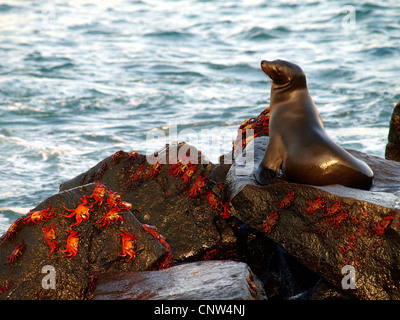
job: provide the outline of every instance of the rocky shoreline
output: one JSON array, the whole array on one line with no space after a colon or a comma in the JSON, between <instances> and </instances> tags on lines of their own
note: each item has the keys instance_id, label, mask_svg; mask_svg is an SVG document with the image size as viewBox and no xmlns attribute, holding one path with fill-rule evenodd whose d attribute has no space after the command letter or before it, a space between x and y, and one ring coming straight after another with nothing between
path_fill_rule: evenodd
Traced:
<instances>
[{"instance_id":1,"label":"rocky shoreline","mask_svg":"<svg viewBox=\"0 0 400 320\"><path fill-rule=\"evenodd\" d=\"M61 184L59 193L43 201L24 216L16 220L0 240L0 299L67 299L71 300L86 299L221 299L225 300L304 299L316 300L337 299L400 299L400 197L400 164L396 156L399 152L400 103L394 110L390 126L389 141L384 159L349 150L355 156L365 161L376 173L375 185L369 192L340 186L320 187L293 184L283 180L268 186L258 186L251 170L243 174L246 164L241 157L241 151L254 159L253 168L257 167L268 141L269 108L259 115L243 122L231 156L221 156L220 164L212 164L196 147L183 143L171 144L147 157L136 152L117 151L87 171Z\"/></svg>"}]
</instances>

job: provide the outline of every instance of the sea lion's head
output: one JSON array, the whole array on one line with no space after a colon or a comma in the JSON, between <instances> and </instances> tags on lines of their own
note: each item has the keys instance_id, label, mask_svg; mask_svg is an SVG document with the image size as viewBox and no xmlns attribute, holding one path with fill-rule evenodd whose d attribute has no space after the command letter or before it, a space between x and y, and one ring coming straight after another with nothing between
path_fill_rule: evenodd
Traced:
<instances>
[{"instance_id":1,"label":"sea lion's head","mask_svg":"<svg viewBox=\"0 0 400 320\"><path fill-rule=\"evenodd\" d=\"M297 65L287 61L281 60L277 60L271 61L263 60L261 63L261 68L268 76L272 81L272 87L278 88L282 88L287 87L294 88L306 86L306 79L305 74L301 68Z\"/></svg>"}]
</instances>

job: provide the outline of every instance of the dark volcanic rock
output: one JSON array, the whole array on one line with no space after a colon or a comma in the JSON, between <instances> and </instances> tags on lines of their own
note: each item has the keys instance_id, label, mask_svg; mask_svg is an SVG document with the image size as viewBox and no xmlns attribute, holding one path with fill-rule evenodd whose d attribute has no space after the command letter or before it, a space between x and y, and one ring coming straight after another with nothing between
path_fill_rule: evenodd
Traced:
<instances>
[{"instance_id":1,"label":"dark volcanic rock","mask_svg":"<svg viewBox=\"0 0 400 320\"><path fill-rule=\"evenodd\" d=\"M130 154L120 151L104 160L86 172L62 184L59 189L63 190L93 181L98 181L121 193L123 200L132 203L132 209L135 215L141 222L156 226L172 249L174 262L219 259L241 260L247 263L267 287L269 296L286 298L304 291L305 286L301 283L293 285L295 281L290 284L287 278L291 277L290 272L278 270L279 266L286 265L286 261L276 249L276 245L264 236L242 228L234 219L230 218L228 209L234 213L233 209L224 200L223 184L225 180L226 173L232 165L224 159L224 163L215 166L206 163L205 158L194 148L184 144L170 146L164 150L158 151L157 156L166 163L160 162L159 172L152 177L148 177L152 165L148 163L146 157L137 153ZM196 156L198 165L187 185L182 184L182 176L175 176L171 174L177 166L169 163L170 153L174 153L179 156L183 146L192 148L191 152ZM188 197L188 193L198 178L207 175L206 184L202 189L202 193L193 198ZM292 263L291 268L298 269L298 265ZM207 196L214 195L214 202ZM273 266L269 269L271 262Z\"/></svg>"},{"instance_id":2,"label":"dark volcanic rock","mask_svg":"<svg viewBox=\"0 0 400 320\"><path fill-rule=\"evenodd\" d=\"M232 203L236 210L237 217L255 229L263 232L299 260L302 264L322 277L334 286L340 288L343 277L342 266L351 265L356 268L356 290L347 290L349 294L361 299L400 299L400 290L396 284L400 281L399 263L400 235L399 213L393 209L354 199L340 197L309 186L280 183L265 187L247 186L233 199Z\"/></svg>"},{"instance_id":3,"label":"dark volcanic rock","mask_svg":"<svg viewBox=\"0 0 400 320\"><path fill-rule=\"evenodd\" d=\"M238 225L238 229L235 233L238 238L238 244L240 260L246 263L262 282L268 299L305 299L316 285L320 279L317 275L302 265L295 259L291 256L280 246L275 243L262 232L258 232L246 224L236 220Z\"/></svg>"},{"instance_id":4,"label":"dark volcanic rock","mask_svg":"<svg viewBox=\"0 0 400 320\"><path fill-rule=\"evenodd\" d=\"M347 294L360 299L400 299L400 289L398 285L400 279L400 257L399 253L400 239L400 214L398 208L398 198L400 165L394 162L353 152L355 156L367 162L375 172L376 180L374 188L370 191L363 191L340 186L318 187L294 184L281 180L272 185L261 187L255 181L253 174L239 176L235 170L242 164L235 162L228 174L227 185L236 217L245 223L272 239L305 266L319 275L334 287L341 289L343 276L342 267L346 265L354 266L356 274L356 289L345 290ZM269 137L264 137L251 140L256 143L254 158L254 171L263 155ZM251 153L250 143L245 151Z\"/></svg>"},{"instance_id":5,"label":"dark volcanic rock","mask_svg":"<svg viewBox=\"0 0 400 320\"><path fill-rule=\"evenodd\" d=\"M389 160L400 161L400 102L398 102L393 111L389 127L388 142L386 146L385 154L385 158Z\"/></svg>"},{"instance_id":6,"label":"dark volcanic rock","mask_svg":"<svg viewBox=\"0 0 400 320\"><path fill-rule=\"evenodd\" d=\"M96 185L90 184L54 195L41 203L28 214L15 222L1 239L0 254L0 273L1 299L91 299L97 275L106 272L137 271L158 269L170 257L167 248L161 243L153 238L128 209L128 203L108 204L109 195L116 195L107 189L103 201L95 203L95 198L91 197ZM78 224L77 216L67 217L71 213L64 208L75 209L80 205L91 207L90 211L82 216L83 220ZM119 209L118 220L102 220L105 214L109 212L111 208ZM47 215L41 220L36 212L46 210ZM123 236L128 234L135 235L133 242ZM21 243L23 249L14 251ZM74 242L77 246L77 252L73 249ZM123 250L123 238L127 240ZM55 284L55 288L48 288L51 284ZM55 278L48 281L54 274ZM45 239L46 233L49 241Z\"/></svg>"},{"instance_id":7,"label":"dark volcanic rock","mask_svg":"<svg viewBox=\"0 0 400 320\"><path fill-rule=\"evenodd\" d=\"M179 265L168 269L157 271L112 273L105 274L100 276L94 294L94 300L178 300L253 300L266 299L262 284L250 269L245 263L230 261L205 261Z\"/></svg>"},{"instance_id":8,"label":"dark volcanic rock","mask_svg":"<svg viewBox=\"0 0 400 320\"><path fill-rule=\"evenodd\" d=\"M227 211L229 204L223 206L223 190L215 183L208 179L208 175L213 167L197 149L189 145L182 143L178 145L173 144L149 157L136 153L117 152L86 172L72 179L61 184L60 190L64 190L91 182L98 181L120 194L123 200L132 203L132 209L135 215L141 222L155 226L164 237L172 250L175 262L209 259L234 258L236 254L236 239L232 230L232 222ZM174 158L176 164L170 164Z\"/></svg>"}]
</instances>

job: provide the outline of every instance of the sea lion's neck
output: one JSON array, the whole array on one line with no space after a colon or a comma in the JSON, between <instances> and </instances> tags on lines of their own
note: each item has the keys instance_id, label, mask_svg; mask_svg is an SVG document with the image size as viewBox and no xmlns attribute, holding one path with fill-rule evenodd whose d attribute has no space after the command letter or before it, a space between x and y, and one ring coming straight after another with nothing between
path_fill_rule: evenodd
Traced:
<instances>
[{"instance_id":1,"label":"sea lion's neck","mask_svg":"<svg viewBox=\"0 0 400 320\"><path fill-rule=\"evenodd\" d=\"M273 86L271 89L271 98L270 102L271 106L280 104L286 101L290 100L296 95L300 94L304 94L304 92L308 93L307 87L304 87L294 88L290 86L284 87L285 86L275 87Z\"/></svg>"},{"instance_id":2,"label":"sea lion's neck","mask_svg":"<svg viewBox=\"0 0 400 320\"><path fill-rule=\"evenodd\" d=\"M273 82L271 88L271 106L288 100L292 98L294 94L296 94L301 91L308 91L307 85L305 77L297 77L284 84L279 85Z\"/></svg>"}]
</instances>

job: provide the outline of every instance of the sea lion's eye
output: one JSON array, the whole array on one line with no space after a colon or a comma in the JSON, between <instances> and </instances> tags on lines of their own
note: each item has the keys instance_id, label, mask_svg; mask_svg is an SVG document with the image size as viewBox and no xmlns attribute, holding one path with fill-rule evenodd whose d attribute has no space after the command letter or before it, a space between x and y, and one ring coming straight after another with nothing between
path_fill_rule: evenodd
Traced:
<instances>
[{"instance_id":1,"label":"sea lion's eye","mask_svg":"<svg viewBox=\"0 0 400 320\"><path fill-rule=\"evenodd\" d=\"M282 73L280 69L275 69L275 74L278 78L282 78L284 74Z\"/></svg>"}]
</instances>

